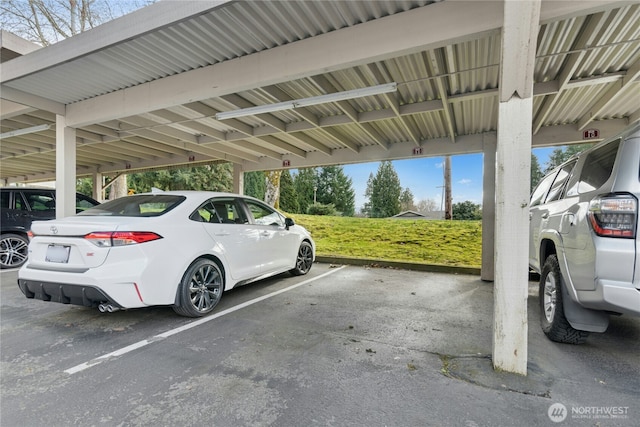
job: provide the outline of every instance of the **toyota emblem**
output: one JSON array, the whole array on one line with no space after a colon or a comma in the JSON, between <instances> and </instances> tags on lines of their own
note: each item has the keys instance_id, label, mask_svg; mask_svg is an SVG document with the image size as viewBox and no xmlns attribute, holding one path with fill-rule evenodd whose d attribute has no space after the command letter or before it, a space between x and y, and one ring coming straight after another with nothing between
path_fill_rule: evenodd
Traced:
<instances>
[{"instance_id":1,"label":"toyota emblem","mask_svg":"<svg viewBox=\"0 0 640 427\"><path fill-rule=\"evenodd\" d=\"M52 226L51 225L50 230L53 234L58 234L58 230L56 226Z\"/></svg>"}]
</instances>

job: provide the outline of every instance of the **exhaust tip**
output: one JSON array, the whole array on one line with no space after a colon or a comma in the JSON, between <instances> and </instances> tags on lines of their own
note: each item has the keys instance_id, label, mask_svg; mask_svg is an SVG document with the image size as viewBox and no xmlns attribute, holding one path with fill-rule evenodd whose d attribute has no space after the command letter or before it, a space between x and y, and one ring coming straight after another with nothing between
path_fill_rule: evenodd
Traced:
<instances>
[{"instance_id":1,"label":"exhaust tip","mask_svg":"<svg viewBox=\"0 0 640 427\"><path fill-rule=\"evenodd\" d=\"M99 312L104 313L107 311L107 306L104 304L102 303L98 305L98 308Z\"/></svg>"},{"instance_id":2,"label":"exhaust tip","mask_svg":"<svg viewBox=\"0 0 640 427\"><path fill-rule=\"evenodd\" d=\"M112 306L114 305L108 304L106 307L107 311L110 313L111 313L115 312L119 310L119 308Z\"/></svg>"}]
</instances>

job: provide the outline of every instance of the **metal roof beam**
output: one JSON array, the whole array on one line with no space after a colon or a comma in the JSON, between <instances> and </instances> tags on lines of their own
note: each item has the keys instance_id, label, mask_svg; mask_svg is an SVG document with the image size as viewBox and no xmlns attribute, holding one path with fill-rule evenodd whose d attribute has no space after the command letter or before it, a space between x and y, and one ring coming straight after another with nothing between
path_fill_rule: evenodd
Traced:
<instances>
[{"instance_id":1,"label":"metal roof beam","mask_svg":"<svg viewBox=\"0 0 640 427\"><path fill-rule=\"evenodd\" d=\"M148 111L150 105L158 109L209 98L217 97L315 75L321 70L327 72L416 52L430 48L441 47L454 42L472 39L483 33L498 30L501 26L501 2L464 2L446 1L392 15L238 58L139 85L68 105L68 124L75 127L142 113ZM456 16L457 25L450 25L450 16ZM331 52L325 56L317 52Z\"/></svg>"},{"instance_id":2,"label":"metal roof beam","mask_svg":"<svg viewBox=\"0 0 640 427\"><path fill-rule=\"evenodd\" d=\"M593 104L589 108L586 114L585 114L579 119L578 124L579 129L582 130L591 122L597 118L608 105L625 92L628 87L640 76L640 60L638 60L627 70L626 74L622 80L617 82L601 97Z\"/></svg>"},{"instance_id":3,"label":"metal roof beam","mask_svg":"<svg viewBox=\"0 0 640 427\"><path fill-rule=\"evenodd\" d=\"M0 91L0 98L9 101L31 107L48 111L60 115L64 115L66 111L65 105L39 96L28 93L3 85ZM11 60L7 63L3 63L0 70L4 69L8 63L12 62Z\"/></svg>"},{"instance_id":4,"label":"metal roof beam","mask_svg":"<svg viewBox=\"0 0 640 427\"><path fill-rule=\"evenodd\" d=\"M436 85L439 96L442 102L445 122L445 125L452 142L455 142L456 137L454 116L448 98L448 92L442 77L437 77L435 80ZM440 63L440 56L434 49L427 52L428 60L435 75L438 76L444 74L445 71Z\"/></svg>"},{"instance_id":5,"label":"metal roof beam","mask_svg":"<svg viewBox=\"0 0 640 427\"><path fill-rule=\"evenodd\" d=\"M558 93L551 95L544 100L543 106L534 119L533 130L534 134L538 132L555 106L559 98L560 93L566 89L571 78L574 74L587 52L585 49L591 45L604 24L605 20L603 19L605 14L602 12L589 17L579 38L575 41L573 50L579 50L569 55L562 68L558 77Z\"/></svg>"},{"instance_id":6,"label":"metal roof beam","mask_svg":"<svg viewBox=\"0 0 640 427\"><path fill-rule=\"evenodd\" d=\"M405 119L401 118L399 97L397 93L386 93L381 96L383 96L403 127L414 143L418 146L420 138L419 132L416 126L411 124ZM378 67L374 64L368 64L370 65L366 68L370 73L376 82L379 84L387 80L383 76ZM364 112L363 114L360 116L364 116Z\"/></svg>"},{"instance_id":7,"label":"metal roof beam","mask_svg":"<svg viewBox=\"0 0 640 427\"><path fill-rule=\"evenodd\" d=\"M286 131L289 134L299 132L305 130L317 129L324 131L323 127L329 126L334 124L329 124L320 119L310 112L308 108L297 108L292 110L299 115L304 121L287 124ZM288 95L283 91L275 86L269 86L261 89L267 93L274 97L277 101L281 102L293 100L293 98ZM338 138L339 134L324 132L329 138L334 139L340 144L344 146L348 146L348 143ZM344 124L351 123L351 119L344 115Z\"/></svg>"},{"instance_id":8,"label":"metal roof beam","mask_svg":"<svg viewBox=\"0 0 640 427\"><path fill-rule=\"evenodd\" d=\"M384 149L388 149L388 145L389 145L379 133L369 125L363 125L360 121L359 116L359 112L355 110L348 101L339 101L334 103L344 112L346 116L374 141ZM313 81L324 91L328 94L339 92L329 81L323 74L312 78Z\"/></svg>"}]
</instances>

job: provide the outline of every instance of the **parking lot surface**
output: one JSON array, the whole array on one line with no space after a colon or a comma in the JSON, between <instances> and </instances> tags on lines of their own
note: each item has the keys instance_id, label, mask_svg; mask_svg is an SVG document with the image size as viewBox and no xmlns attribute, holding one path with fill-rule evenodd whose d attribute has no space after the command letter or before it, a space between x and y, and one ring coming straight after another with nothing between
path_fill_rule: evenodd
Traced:
<instances>
[{"instance_id":1,"label":"parking lot surface","mask_svg":"<svg viewBox=\"0 0 640 427\"><path fill-rule=\"evenodd\" d=\"M530 282L529 315L529 361L527 378L491 370L493 286L473 276L336 265L316 263L307 276L293 277L286 274L227 292L212 316L199 320L178 317L170 308L153 308L105 313L93 309L25 299L18 289L15 270L1 272L1 386L0 426L125 426L148 425L195 426L459 426L640 425L640 319L626 317L612 318L608 333L592 335L582 347L549 342L539 329L536 283Z\"/></svg>"}]
</instances>

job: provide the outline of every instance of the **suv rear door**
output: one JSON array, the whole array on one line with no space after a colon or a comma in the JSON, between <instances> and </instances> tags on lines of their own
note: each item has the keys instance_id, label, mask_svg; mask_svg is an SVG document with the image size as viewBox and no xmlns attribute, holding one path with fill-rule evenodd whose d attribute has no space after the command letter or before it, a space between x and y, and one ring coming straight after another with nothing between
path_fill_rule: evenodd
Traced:
<instances>
[{"instance_id":1,"label":"suv rear door","mask_svg":"<svg viewBox=\"0 0 640 427\"><path fill-rule=\"evenodd\" d=\"M529 266L540 273L542 267L539 258L540 254L539 251L540 229L543 216L548 218L548 213L545 206L540 206L544 201L558 171L554 171L542 179L533 191L530 202L529 218L530 222L529 257Z\"/></svg>"},{"instance_id":2,"label":"suv rear door","mask_svg":"<svg viewBox=\"0 0 640 427\"><path fill-rule=\"evenodd\" d=\"M549 190L541 196L540 205L530 208L530 266L538 268L538 273L542 267L540 264L545 260L540 260L540 241L546 237L562 239L562 235L566 232L566 223L568 219L566 212L575 201L568 200L564 198L565 191L567 182L576 164L575 159L561 166L556 172L544 178L540 185L545 187L549 186ZM544 230L560 230L560 236L548 236ZM535 191L532 197L532 204L536 203L539 192Z\"/></svg>"}]
</instances>

